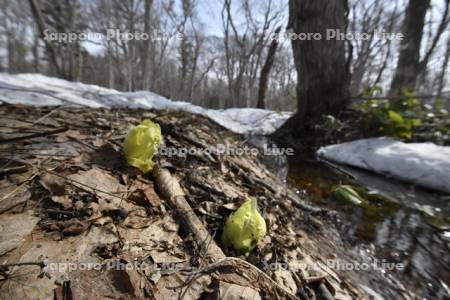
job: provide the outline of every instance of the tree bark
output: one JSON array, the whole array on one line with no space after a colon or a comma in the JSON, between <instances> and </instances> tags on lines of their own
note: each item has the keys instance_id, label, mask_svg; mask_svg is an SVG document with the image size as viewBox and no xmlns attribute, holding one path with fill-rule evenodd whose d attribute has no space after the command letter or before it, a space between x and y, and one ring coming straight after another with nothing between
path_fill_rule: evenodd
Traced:
<instances>
[{"instance_id":1,"label":"tree bark","mask_svg":"<svg viewBox=\"0 0 450 300\"><path fill-rule=\"evenodd\" d=\"M261 70L260 77L259 85L258 96L257 108L264 109L266 108L266 104L265 100L268 84L270 72L274 63L275 56L279 43L275 37L272 41L269 47L268 53L264 64ZM281 30L281 27L278 27L274 32L278 35Z\"/></svg>"},{"instance_id":2,"label":"tree bark","mask_svg":"<svg viewBox=\"0 0 450 300\"><path fill-rule=\"evenodd\" d=\"M419 72L421 68L420 54L421 42L423 34L426 14L430 6L430 0L410 0L408 5L403 23L403 33L404 37L400 46L400 52L396 70L391 85L389 96L397 96L402 95L405 90L414 90Z\"/></svg>"},{"instance_id":3,"label":"tree bark","mask_svg":"<svg viewBox=\"0 0 450 300\"><path fill-rule=\"evenodd\" d=\"M346 0L290 0L289 5L290 15L289 26L297 34L319 33L322 37L318 39L292 39L295 66L298 74L297 93L297 102L298 106L296 114L285 123L275 134L279 136L289 135L297 139L305 129L305 124L309 122L319 122L323 114L337 115L345 106L349 97L349 77L348 63L346 59L345 39L327 38L327 29L339 30L342 34L346 32L346 27L348 4Z\"/></svg>"}]
</instances>

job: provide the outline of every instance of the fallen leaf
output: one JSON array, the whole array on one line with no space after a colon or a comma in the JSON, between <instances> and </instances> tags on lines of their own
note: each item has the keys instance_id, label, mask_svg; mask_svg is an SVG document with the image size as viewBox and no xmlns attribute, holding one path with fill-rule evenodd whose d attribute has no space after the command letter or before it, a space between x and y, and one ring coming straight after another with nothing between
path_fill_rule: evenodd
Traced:
<instances>
[{"instance_id":1,"label":"fallen leaf","mask_svg":"<svg viewBox=\"0 0 450 300\"><path fill-rule=\"evenodd\" d=\"M294 294L296 294L298 289L294 279L290 271L282 268L283 267L277 267L273 275L273 279L281 285L283 286L289 291Z\"/></svg>"},{"instance_id":2,"label":"fallen leaf","mask_svg":"<svg viewBox=\"0 0 450 300\"><path fill-rule=\"evenodd\" d=\"M116 178L112 176L106 171L100 169L94 168L86 171L71 175L69 177L73 182L74 185L82 189L88 190L96 194L101 198L114 200L123 197L126 190L125 186L121 185Z\"/></svg>"},{"instance_id":3,"label":"fallen leaf","mask_svg":"<svg viewBox=\"0 0 450 300\"><path fill-rule=\"evenodd\" d=\"M111 175L107 171L96 168L92 169L75 174L69 176L73 184L83 190L86 190L96 195L98 199L99 209L101 211L114 211L122 208L128 211L131 211L139 208L125 199L126 191L126 186L120 184L117 178Z\"/></svg>"},{"instance_id":4,"label":"fallen leaf","mask_svg":"<svg viewBox=\"0 0 450 300\"><path fill-rule=\"evenodd\" d=\"M130 189L131 192L128 199L139 205L144 207L148 207L159 208L161 205L161 201L159 197L154 190L154 186L152 182L145 183L139 180L135 180L131 186Z\"/></svg>"},{"instance_id":5,"label":"fallen leaf","mask_svg":"<svg viewBox=\"0 0 450 300\"><path fill-rule=\"evenodd\" d=\"M121 225L125 227L133 229L142 229L150 226L155 220L151 218L148 217L146 211L143 209L139 209L141 210L136 210L131 212Z\"/></svg>"},{"instance_id":6,"label":"fallen leaf","mask_svg":"<svg viewBox=\"0 0 450 300\"><path fill-rule=\"evenodd\" d=\"M70 137L71 138L79 140L83 140L87 138L88 138L88 136L84 134L77 130L69 130L65 132L66 136Z\"/></svg>"},{"instance_id":7,"label":"fallen leaf","mask_svg":"<svg viewBox=\"0 0 450 300\"><path fill-rule=\"evenodd\" d=\"M140 276L135 270L111 270L104 272L93 270L84 271L72 272L71 275L74 279L71 289L74 299L145 299L143 291L139 286L140 280Z\"/></svg>"},{"instance_id":8,"label":"fallen leaf","mask_svg":"<svg viewBox=\"0 0 450 300\"><path fill-rule=\"evenodd\" d=\"M51 199L52 201L61 205L66 209L68 209L72 207L72 201L65 195L61 196L52 196Z\"/></svg>"},{"instance_id":9,"label":"fallen leaf","mask_svg":"<svg viewBox=\"0 0 450 300\"><path fill-rule=\"evenodd\" d=\"M200 299L202 295L207 291L209 286L211 282L211 276L201 276L191 281L188 285L184 285L189 278L178 273L174 273L163 277L159 279L156 285L156 291L154 295L155 299L172 299L195 300Z\"/></svg>"},{"instance_id":10,"label":"fallen leaf","mask_svg":"<svg viewBox=\"0 0 450 300\"><path fill-rule=\"evenodd\" d=\"M64 195L66 191L65 188L65 184L66 184L64 179L58 176L49 173L45 173L45 174L41 176L41 178L40 182L43 187L49 191L53 195L60 196Z\"/></svg>"},{"instance_id":11,"label":"fallen leaf","mask_svg":"<svg viewBox=\"0 0 450 300\"><path fill-rule=\"evenodd\" d=\"M30 234L39 220L39 218L32 216L27 213L23 213L21 214L10 214L12 215L3 214L0 219L0 256L18 247L24 238Z\"/></svg>"},{"instance_id":12,"label":"fallen leaf","mask_svg":"<svg viewBox=\"0 0 450 300\"><path fill-rule=\"evenodd\" d=\"M229 300L239 300L243 299L256 300L260 300L262 299L258 291L255 290L249 287L241 286L236 284L232 284L225 282L220 281L220 299Z\"/></svg>"},{"instance_id":13,"label":"fallen leaf","mask_svg":"<svg viewBox=\"0 0 450 300\"><path fill-rule=\"evenodd\" d=\"M68 221L67 221L62 224L63 229L62 230L62 234L66 236L73 235L78 235L84 232L88 229L90 223L85 221L85 222L79 220L73 219Z\"/></svg>"},{"instance_id":14,"label":"fallen leaf","mask_svg":"<svg viewBox=\"0 0 450 300\"><path fill-rule=\"evenodd\" d=\"M125 167L125 163L123 155L117 147L111 144L105 144L99 148L94 152L90 154L90 161L94 164L104 167L108 169L119 170Z\"/></svg>"},{"instance_id":15,"label":"fallen leaf","mask_svg":"<svg viewBox=\"0 0 450 300\"><path fill-rule=\"evenodd\" d=\"M25 185L18 186L10 181L5 179L0 181L0 214L5 212L26 202L26 201L30 199L31 195L30 191L29 191L27 186Z\"/></svg>"},{"instance_id":16,"label":"fallen leaf","mask_svg":"<svg viewBox=\"0 0 450 300\"><path fill-rule=\"evenodd\" d=\"M170 215L167 215L162 218L155 220L146 228L138 229L125 228L121 226L117 228L121 237L127 237L122 250L129 253L130 259L140 259L150 256L154 262L175 263L180 261L180 257L184 259L184 251L181 239L177 233L178 230L174 231L168 231L164 228L168 226L173 226L172 230L179 227Z\"/></svg>"}]
</instances>

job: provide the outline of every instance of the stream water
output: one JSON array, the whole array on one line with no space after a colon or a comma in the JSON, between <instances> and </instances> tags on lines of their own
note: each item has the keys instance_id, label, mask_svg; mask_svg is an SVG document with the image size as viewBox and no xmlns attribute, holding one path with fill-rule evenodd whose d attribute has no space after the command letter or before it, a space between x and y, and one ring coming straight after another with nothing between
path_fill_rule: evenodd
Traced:
<instances>
[{"instance_id":1,"label":"stream water","mask_svg":"<svg viewBox=\"0 0 450 300\"><path fill-rule=\"evenodd\" d=\"M313 159L306 161L294 161L289 163L288 182L292 187L298 189L298 193L303 193L317 205L341 212L345 220L339 227L341 234L359 253L392 263L402 263L405 267L403 271L397 271L393 275L401 281L408 289L416 294L419 299L450 299L450 217L450 195L439 194L390 179L365 171L349 167L335 165ZM351 185L357 189L363 189L369 195L377 195L371 198L370 205L363 208L334 200L331 194L332 187L341 184Z\"/></svg>"},{"instance_id":2,"label":"stream water","mask_svg":"<svg viewBox=\"0 0 450 300\"><path fill-rule=\"evenodd\" d=\"M324 207L337 211L343 219L337 226L342 238L350 244L361 259L368 262L375 259L394 264L401 263L405 268L401 271L386 270L386 276L400 281L405 289L415 294L418 299L450 299L450 195L438 193L420 188L389 178L363 170L318 160L314 155L308 155L302 159L294 158L288 159L283 156L261 156L261 160L282 180L286 180L291 187L318 206ZM337 201L332 196L332 187L343 184L349 185L363 192L370 202L363 207ZM268 137L248 136L247 141L256 148L276 147Z\"/></svg>"}]
</instances>

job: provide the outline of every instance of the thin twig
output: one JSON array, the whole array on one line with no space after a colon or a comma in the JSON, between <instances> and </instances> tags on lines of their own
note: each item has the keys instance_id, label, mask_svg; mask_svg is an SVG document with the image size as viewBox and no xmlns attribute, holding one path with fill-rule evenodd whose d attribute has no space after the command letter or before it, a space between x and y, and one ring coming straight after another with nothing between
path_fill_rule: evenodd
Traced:
<instances>
[{"instance_id":1,"label":"thin twig","mask_svg":"<svg viewBox=\"0 0 450 300\"><path fill-rule=\"evenodd\" d=\"M91 189L93 192L105 194L115 198L123 200L124 198L125 197L117 196L116 194L105 191L88 185L63 175L61 175L57 173L40 167L36 167L37 169L42 171L64 179L70 184L78 188L81 188L78 185L82 186L88 189ZM115 193L126 193L126 191L119 191ZM92 192L88 190L87 190L87 192Z\"/></svg>"},{"instance_id":2,"label":"thin twig","mask_svg":"<svg viewBox=\"0 0 450 300\"><path fill-rule=\"evenodd\" d=\"M23 182L13 190L9 193L4 196L0 199L0 202L4 200L13 195L19 190L27 183L35 178L38 174L36 173L29 178Z\"/></svg>"},{"instance_id":3,"label":"thin twig","mask_svg":"<svg viewBox=\"0 0 450 300\"><path fill-rule=\"evenodd\" d=\"M20 166L18 166L6 168L1 169L0 172L0 176L5 175L15 174L19 173L23 173L27 171L28 170L28 166L24 165Z\"/></svg>"},{"instance_id":4,"label":"thin twig","mask_svg":"<svg viewBox=\"0 0 450 300\"><path fill-rule=\"evenodd\" d=\"M3 269L11 267L20 266L24 266L35 265L41 267L41 268L46 266L46 263L43 261L39 261L41 262L20 262L16 263L2 264L0 265L0 269Z\"/></svg>"},{"instance_id":5,"label":"thin twig","mask_svg":"<svg viewBox=\"0 0 450 300\"><path fill-rule=\"evenodd\" d=\"M226 257L205 267L201 269L190 272L188 278L185 283L179 286L170 288L173 289L187 287L180 295L184 296L191 283L195 280L204 275L210 274L214 272L220 272L220 268L222 268L225 266L230 266L234 268L239 271L235 273L244 277L244 270L252 271L256 274L259 279L255 284L254 288L259 288L263 286L272 286L277 294L281 293L284 299L297 299L297 297L283 287L272 279L266 274L255 266L244 260L238 258L232 257Z\"/></svg>"},{"instance_id":6,"label":"thin twig","mask_svg":"<svg viewBox=\"0 0 450 300\"><path fill-rule=\"evenodd\" d=\"M42 156L61 157L70 157L68 158L76 157L75 155L61 154L55 154L43 153L39 153L35 152L27 151L27 149L20 149L8 150L4 150L0 149L0 152L7 153L15 152L14 153L13 155L18 152L19 152L22 154L27 154L37 156Z\"/></svg>"},{"instance_id":7,"label":"thin twig","mask_svg":"<svg viewBox=\"0 0 450 300\"><path fill-rule=\"evenodd\" d=\"M45 168L33 165L32 164L25 161L19 160L16 161L26 164L27 164L40 171L48 173L58 177L64 179L70 184L77 188L81 188L80 186L84 187L91 190L82 189L90 193L95 192L105 194L118 199L124 200L124 197L119 196L114 193L111 193L88 185L68 177L46 169ZM115 193L126 193L126 191L119 191ZM37 174L30 178L28 181L35 177Z\"/></svg>"},{"instance_id":8,"label":"thin twig","mask_svg":"<svg viewBox=\"0 0 450 300\"><path fill-rule=\"evenodd\" d=\"M52 110L43 116L32 123L32 125L33 125L37 124L41 122L48 117L59 110L63 106L60 106Z\"/></svg>"},{"instance_id":9,"label":"thin twig","mask_svg":"<svg viewBox=\"0 0 450 300\"><path fill-rule=\"evenodd\" d=\"M0 139L0 144L2 144L14 142L22 140L31 139L56 134L67 131L69 129L66 127L62 127L64 128L55 129L55 130L38 133L34 134L17 137L2 139Z\"/></svg>"}]
</instances>

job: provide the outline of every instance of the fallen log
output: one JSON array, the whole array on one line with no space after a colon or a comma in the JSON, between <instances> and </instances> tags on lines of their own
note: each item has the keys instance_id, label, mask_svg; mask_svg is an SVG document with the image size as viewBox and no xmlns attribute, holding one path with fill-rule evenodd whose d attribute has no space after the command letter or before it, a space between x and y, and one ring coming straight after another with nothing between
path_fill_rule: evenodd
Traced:
<instances>
[{"instance_id":1,"label":"fallen log","mask_svg":"<svg viewBox=\"0 0 450 300\"><path fill-rule=\"evenodd\" d=\"M184 193L177 179L171 175L171 174L167 169L156 166L153 170L152 173L158 188L163 197L168 201L169 205L176 210L176 214L183 226L185 226L186 230L192 233L197 241L203 246L202 253L212 262L217 261L226 257L220 247L216 244L214 240L190 206L184 196Z\"/></svg>"}]
</instances>

